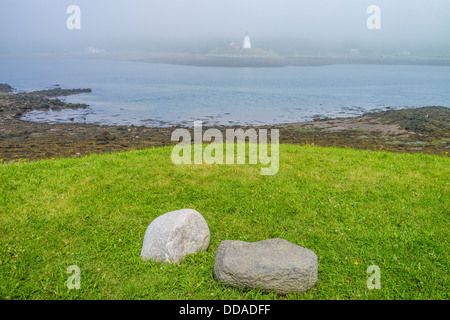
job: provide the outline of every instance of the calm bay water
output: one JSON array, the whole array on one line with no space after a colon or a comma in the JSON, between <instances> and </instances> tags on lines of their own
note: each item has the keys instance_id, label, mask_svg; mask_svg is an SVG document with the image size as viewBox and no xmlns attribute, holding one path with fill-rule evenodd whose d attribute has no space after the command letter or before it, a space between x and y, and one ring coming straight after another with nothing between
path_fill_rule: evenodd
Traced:
<instances>
[{"instance_id":1,"label":"calm bay water","mask_svg":"<svg viewBox=\"0 0 450 320\"><path fill-rule=\"evenodd\" d=\"M450 106L450 67L440 66L345 65L272 68L232 68L183 66L110 60L26 59L1 59L0 64L0 83L7 83L19 90L29 91L54 88L57 83L62 88L91 88L93 92L61 98L68 102L89 104L88 109L38 112L34 111L26 115L23 119L42 122L73 122L115 125L160 126L183 125L191 126L195 120L203 120L205 125L251 125L306 121L318 116L327 117L356 116L368 111L390 108L416 107L436 105Z\"/></svg>"}]
</instances>

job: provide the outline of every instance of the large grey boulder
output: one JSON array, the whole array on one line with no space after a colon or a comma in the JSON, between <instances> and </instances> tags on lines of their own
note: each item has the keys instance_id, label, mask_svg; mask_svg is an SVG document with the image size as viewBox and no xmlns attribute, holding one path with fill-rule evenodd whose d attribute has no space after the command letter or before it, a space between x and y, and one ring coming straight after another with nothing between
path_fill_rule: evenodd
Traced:
<instances>
[{"instance_id":1,"label":"large grey boulder","mask_svg":"<svg viewBox=\"0 0 450 320\"><path fill-rule=\"evenodd\" d=\"M225 284L237 287L246 288L260 288L269 291L274 291L279 294L284 295L290 293L297 292L301 293L312 287L318 279L318 260L316 255L313 251L294 244L284 239L268 239L262 241L250 243L242 241L230 240L222 241L216 251L214 265L214 276L216 280Z\"/></svg>"},{"instance_id":2,"label":"large grey boulder","mask_svg":"<svg viewBox=\"0 0 450 320\"><path fill-rule=\"evenodd\" d=\"M202 215L197 211L190 209L183 209L166 213L153 220L146 230L140 256L144 261L150 259L161 262L177 263L182 261L186 255L207 250L210 240L210 234L208 226Z\"/></svg>"}]
</instances>

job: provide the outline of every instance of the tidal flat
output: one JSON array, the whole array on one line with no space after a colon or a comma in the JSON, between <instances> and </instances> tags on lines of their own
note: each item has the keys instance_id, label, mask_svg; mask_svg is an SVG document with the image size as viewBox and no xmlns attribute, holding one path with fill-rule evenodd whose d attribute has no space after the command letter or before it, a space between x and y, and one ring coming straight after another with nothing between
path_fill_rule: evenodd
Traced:
<instances>
[{"instance_id":1,"label":"tidal flat","mask_svg":"<svg viewBox=\"0 0 450 320\"><path fill-rule=\"evenodd\" d=\"M171 134L177 127L114 126L78 123L40 123L22 120L23 115L34 110L60 110L70 108L86 108L84 104L73 104L62 101L58 97L87 92L91 89L63 89L59 88L29 92L14 93L10 86L4 84L0 89L0 158L2 162L12 162L20 160L34 160L65 157L77 157L95 153L108 153L119 151L174 145L176 142L171 141ZM284 143L304 145L330 146L378 151L420 153L447 156L450 148L450 108L441 106L430 106L368 113L361 116L340 118L323 118L312 121L265 126L251 126L256 129L279 129L279 142ZM216 127L224 133L229 126ZM251 127L239 127L245 130ZM205 125L204 130L209 129Z\"/></svg>"}]
</instances>

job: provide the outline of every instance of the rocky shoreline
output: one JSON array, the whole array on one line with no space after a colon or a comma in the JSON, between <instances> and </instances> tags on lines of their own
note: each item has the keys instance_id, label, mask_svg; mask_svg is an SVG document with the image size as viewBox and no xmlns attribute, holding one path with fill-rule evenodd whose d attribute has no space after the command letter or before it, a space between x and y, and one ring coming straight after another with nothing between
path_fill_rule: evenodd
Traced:
<instances>
[{"instance_id":1,"label":"rocky shoreline","mask_svg":"<svg viewBox=\"0 0 450 320\"><path fill-rule=\"evenodd\" d=\"M94 153L102 153L156 147L177 144L171 141L171 135L175 127L160 127L112 126L88 124L68 123L55 124L39 123L21 120L25 113L35 110L59 110L67 108L86 108L86 105L65 103L56 97L88 92L91 89L64 89L58 88L40 91L15 93L9 85L0 84L0 163L28 160L32 161L42 159L62 157L79 157ZM305 144L313 144L319 146L334 146L377 151L382 150L393 152L425 153L447 156L450 148L450 109L446 107L435 106L429 107L395 110L366 114L360 117L328 119L272 126L255 126L255 128L280 129L280 143ZM223 131L230 127L217 128Z\"/></svg>"}]
</instances>

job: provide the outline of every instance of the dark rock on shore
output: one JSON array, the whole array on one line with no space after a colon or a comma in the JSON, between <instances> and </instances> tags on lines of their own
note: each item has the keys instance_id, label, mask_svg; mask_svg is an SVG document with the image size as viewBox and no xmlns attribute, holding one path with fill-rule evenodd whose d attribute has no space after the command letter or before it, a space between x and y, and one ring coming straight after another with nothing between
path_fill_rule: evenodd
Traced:
<instances>
[{"instance_id":1,"label":"dark rock on shore","mask_svg":"<svg viewBox=\"0 0 450 320\"><path fill-rule=\"evenodd\" d=\"M7 84L0 84L0 92L9 93L14 91L14 88Z\"/></svg>"},{"instance_id":2,"label":"dark rock on shore","mask_svg":"<svg viewBox=\"0 0 450 320\"><path fill-rule=\"evenodd\" d=\"M66 96L83 93L90 93L92 89L63 89L59 88L29 92L11 93L14 89L6 84L5 85L0 85L0 89L3 86L4 90L12 89L8 93L1 96L0 103L0 107L4 115L10 115L15 117L19 117L28 112L35 110L45 111L50 109L54 111L58 111L69 108L72 109L81 108L85 108L88 106L84 104L76 104L66 103L55 97Z\"/></svg>"},{"instance_id":3,"label":"dark rock on shore","mask_svg":"<svg viewBox=\"0 0 450 320\"><path fill-rule=\"evenodd\" d=\"M41 95L47 97L53 97L66 96L83 93L90 93L91 89L90 88L82 89L67 89L55 88L53 89L43 90L31 92L30 94L37 95Z\"/></svg>"},{"instance_id":4,"label":"dark rock on shore","mask_svg":"<svg viewBox=\"0 0 450 320\"><path fill-rule=\"evenodd\" d=\"M116 137L111 135L108 131L105 131L99 135L95 137L97 141L106 142L111 141L116 139Z\"/></svg>"}]
</instances>

